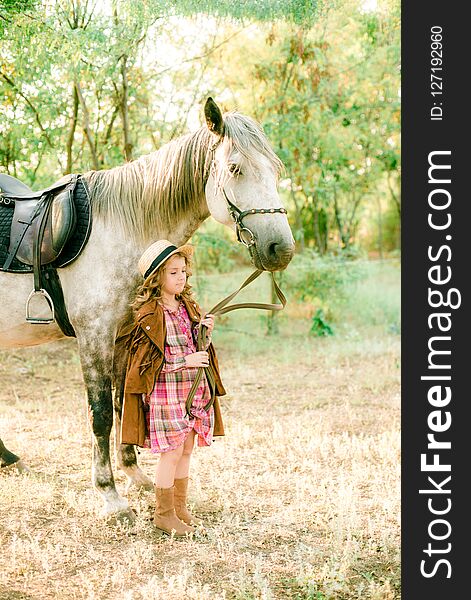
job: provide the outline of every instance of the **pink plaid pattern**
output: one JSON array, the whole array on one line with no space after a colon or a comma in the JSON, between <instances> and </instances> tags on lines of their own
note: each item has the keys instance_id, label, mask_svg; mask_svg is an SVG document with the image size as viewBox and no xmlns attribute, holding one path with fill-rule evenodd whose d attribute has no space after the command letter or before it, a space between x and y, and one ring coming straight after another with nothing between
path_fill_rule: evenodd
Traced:
<instances>
[{"instance_id":1,"label":"pink plaid pattern","mask_svg":"<svg viewBox=\"0 0 471 600\"><path fill-rule=\"evenodd\" d=\"M197 372L197 368L186 368L184 364L184 356L196 352L194 337L194 331L185 306L181 301L177 312L164 307L166 326L165 362L151 394L147 399L147 409L146 413L149 436L145 444L154 453L160 453L172 450L182 445L189 432L194 428L198 438L198 446L211 446L214 425L214 410L212 406L208 413L203 408L210 399L210 391L205 377L203 377L194 397L191 410L191 418L186 413L185 402Z\"/></svg>"}]
</instances>

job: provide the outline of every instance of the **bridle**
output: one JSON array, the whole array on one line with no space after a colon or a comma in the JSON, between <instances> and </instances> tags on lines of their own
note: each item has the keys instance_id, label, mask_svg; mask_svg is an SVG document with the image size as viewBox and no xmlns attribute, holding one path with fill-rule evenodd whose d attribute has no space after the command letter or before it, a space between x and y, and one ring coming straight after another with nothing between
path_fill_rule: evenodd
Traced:
<instances>
[{"instance_id":1,"label":"bridle","mask_svg":"<svg viewBox=\"0 0 471 600\"><path fill-rule=\"evenodd\" d=\"M242 211L232 202L230 201L224 188L221 184L221 190L227 203L229 212L236 226L237 239L249 249L256 244L255 236L251 230L247 226L243 224L242 219L248 215L259 214L272 214L276 213L287 214L286 209L282 207L265 209L261 208L256 209L254 208Z\"/></svg>"},{"instance_id":2,"label":"bridle","mask_svg":"<svg viewBox=\"0 0 471 600\"><path fill-rule=\"evenodd\" d=\"M251 251L256 249L256 239L254 233L243 223L243 219L247 216L256 214L267 215L278 213L283 214L287 214L285 207L273 208L253 208L243 211L237 207L235 203L230 200L227 194L223 184L218 184L218 191L222 192L227 204L228 211L235 224L237 237L238 241L243 244ZM215 164L215 150L221 142L219 139L215 144L210 147L210 158L209 173L214 174L216 169Z\"/></svg>"}]
</instances>

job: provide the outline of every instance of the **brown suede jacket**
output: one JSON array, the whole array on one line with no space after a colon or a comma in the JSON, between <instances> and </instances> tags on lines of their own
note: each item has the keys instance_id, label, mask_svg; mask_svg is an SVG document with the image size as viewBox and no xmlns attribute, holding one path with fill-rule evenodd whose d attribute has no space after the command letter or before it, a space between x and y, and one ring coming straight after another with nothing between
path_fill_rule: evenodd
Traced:
<instances>
[{"instance_id":1,"label":"brown suede jacket","mask_svg":"<svg viewBox=\"0 0 471 600\"><path fill-rule=\"evenodd\" d=\"M121 426L121 443L143 446L147 432L142 394L150 395L164 363L164 348L166 336L166 329L164 313L157 300L153 299L141 306L136 315L136 321L131 331L126 334L126 343L129 348L124 394L124 402ZM224 435L224 430L218 397L226 394L220 376L218 362L212 342L208 349L210 366L213 370L216 386L216 397L214 403L215 419L214 436ZM201 317L201 310L197 303L183 301L192 322L199 322Z\"/></svg>"}]
</instances>

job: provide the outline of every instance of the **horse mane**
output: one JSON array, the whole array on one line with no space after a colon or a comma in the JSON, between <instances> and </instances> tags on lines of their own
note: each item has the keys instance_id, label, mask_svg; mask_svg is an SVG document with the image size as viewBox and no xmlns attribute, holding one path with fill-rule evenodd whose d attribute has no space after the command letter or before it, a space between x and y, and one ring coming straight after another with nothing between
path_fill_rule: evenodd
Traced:
<instances>
[{"instance_id":1,"label":"horse mane","mask_svg":"<svg viewBox=\"0 0 471 600\"><path fill-rule=\"evenodd\" d=\"M283 167L282 162L273 150L261 126L253 119L238 112L234 111L224 114L224 131L223 146L225 150L224 154L227 158L234 149L240 153L247 163L249 167L256 171L263 169L264 166L260 157L265 157L278 177Z\"/></svg>"},{"instance_id":2,"label":"horse mane","mask_svg":"<svg viewBox=\"0 0 471 600\"><path fill-rule=\"evenodd\" d=\"M166 230L191 214L204 216L205 211L202 205L211 157L210 147L215 144L215 136L204 126L193 133L187 134L169 142L156 151L125 164L108 170L88 172L85 176L89 184L93 213L117 225L130 237L139 240L150 240L162 229ZM280 172L282 164L272 149L261 127L251 118L236 112L224 114L224 136L222 142L224 156L228 157L233 149L237 150L254 170L262 168L260 155L265 156L276 173ZM217 178L222 181L231 176L226 166L217 170Z\"/></svg>"}]
</instances>

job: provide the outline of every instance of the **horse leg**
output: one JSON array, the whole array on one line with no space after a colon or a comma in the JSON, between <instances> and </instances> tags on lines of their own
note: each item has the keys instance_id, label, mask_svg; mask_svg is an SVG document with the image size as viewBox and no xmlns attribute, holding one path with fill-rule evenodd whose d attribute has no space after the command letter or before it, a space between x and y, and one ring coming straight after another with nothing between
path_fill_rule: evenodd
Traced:
<instances>
[{"instance_id":1,"label":"horse leg","mask_svg":"<svg viewBox=\"0 0 471 600\"><path fill-rule=\"evenodd\" d=\"M20 473L25 472L30 472L29 468L25 465L21 459L6 448L2 440L0 438L0 469L10 468L14 466Z\"/></svg>"},{"instance_id":2,"label":"horse leg","mask_svg":"<svg viewBox=\"0 0 471 600\"><path fill-rule=\"evenodd\" d=\"M137 463L136 451L134 445L128 444L121 444L121 418L123 403L126 368L128 355L124 343L116 342L113 365L114 379L114 388L115 436L116 458L118 467L126 474L128 481L126 493L133 484L138 488L142 488L148 491L154 491L154 486L152 480L144 473Z\"/></svg>"},{"instance_id":3,"label":"horse leg","mask_svg":"<svg viewBox=\"0 0 471 600\"><path fill-rule=\"evenodd\" d=\"M83 376L87 390L90 422L91 423L93 452L92 457L92 481L95 488L104 499L104 515L115 515L120 520L127 520L131 522L135 521L135 514L129 507L126 499L119 495L116 489L110 458L110 435L113 421L112 380L113 342L107 344L104 339L98 339L93 335L87 335L82 333L78 339Z\"/></svg>"}]
</instances>

